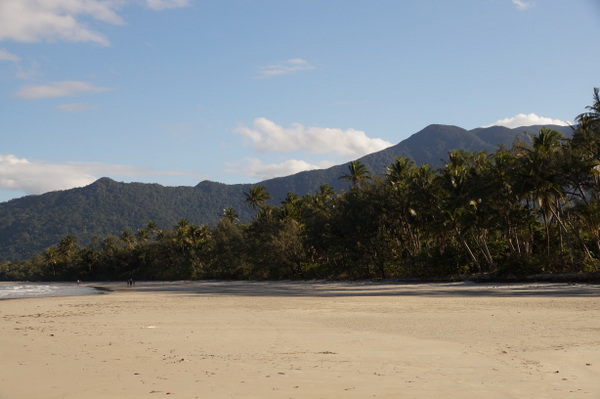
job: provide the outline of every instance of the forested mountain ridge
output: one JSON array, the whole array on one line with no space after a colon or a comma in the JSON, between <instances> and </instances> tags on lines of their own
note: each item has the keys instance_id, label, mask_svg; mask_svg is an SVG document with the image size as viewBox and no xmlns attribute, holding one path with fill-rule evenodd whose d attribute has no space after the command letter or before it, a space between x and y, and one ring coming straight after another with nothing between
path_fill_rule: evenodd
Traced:
<instances>
[{"instance_id":1,"label":"forested mountain ridge","mask_svg":"<svg viewBox=\"0 0 600 399\"><path fill-rule=\"evenodd\" d=\"M87 243L94 237L104 237L111 234L117 235L126 230L135 231L152 220L160 228L170 228L179 220L183 218L195 224L213 224L220 218L224 208L233 207L242 221L249 220L254 213L244 205L245 194L252 185L248 184L228 185L205 180L194 187L166 187L156 184L132 183L120 183L108 178L102 178L88 186L15 199L0 204L0 261L15 261L27 258L54 244L67 234L74 236L80 243ZM447 157L448 150L460 149L475 151L486 150L492 152L500 145L509 147L516 137L526 141L525 132L535 135L542 126L534 126L511 129L497 126L467 130L455 126L431 125L396 145L358 159L373 173L380 174L399 156L413 159L416 164L429 164L439 167ZM339 180L340 176L346 173L348 164L342 164L327 169L302 172L290 176L261 181L273 198L272 203L279 204L289 191L299 195L316 192L322 184L328 184L338 191L347 188L349 183ZM570 127L558 126L548 126L570 137L572 131Z\"/></svg>"},{"instance_id":2,"label":"forested mountain ridge","mask_svg":"<svg viewBox=\"0 0 600 399\"><path fill-rule=\"evenodd\" d=\"M412 135L398 144L380 151L370 154L358 159L374 174L383 174L388 166L398 157L406 157L414 160L417 165L428 164L434 167L442 166L446 159L449 151L459 149L470 151L485 151L494 152L500 145L509 148L517 138L526 142L530 141L527 134L536 135L541 128L546 127L559 131L567 137L572 136L572 128L568 126L549 125L545 126L537 125L510 129L502 126L496 126L467 130L456 126L433 124ZM294 175L267 180L260 183L265 186L274 199L273 203L278 204L289 191L301 195L317 191L319 186L325 183L337 190L348 188L348 183L338 180L347 171L348 163L324 169L300 172Z\"/></svg>"}]
</instances>

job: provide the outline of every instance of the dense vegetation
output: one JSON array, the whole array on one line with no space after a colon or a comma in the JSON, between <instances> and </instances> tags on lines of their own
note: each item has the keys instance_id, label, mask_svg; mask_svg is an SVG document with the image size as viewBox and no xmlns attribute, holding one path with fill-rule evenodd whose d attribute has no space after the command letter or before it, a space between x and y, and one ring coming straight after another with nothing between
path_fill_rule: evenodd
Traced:
<instances>
[{"instance_id":1,"label":"dense vegetation","mask_svg":"<svg viewBox=\"0 0 600 399\"><path fill-rule=\"evenodd\" d=\"M119 235L126 230L135 231L151 219L159 229L171 229L182 217L194 224L208 224L211 228L215 226L223 209L229 207L236 208L241 222L246 223L253 219L254 211L244 205L244 193L250 189L250 184L229 185L205 180L194 187L166 187L156 184L132 183L117 182L108 178L102 178L88 186L24 197L0 203L0 261L17 261L29 259L69 234L75 237L79 245L86 246L96 237ZM462 149L473 151L494 151L500 144L510 148L516 137L528 141L524 131L537 132L542 126L534 126L511 129L498 126L469 130L447 125L430 125L396 145L358 159L374 174L384 175L387 167L398 157L408 157L415 161L416 165L429 164L434 168L442 166L449 150ZM273 198L267 203L278 206L290 191L301 196L318 191L321 184L327 184L338 192L348 191L349 183L337 178L346 172L348 163L325 169L306 171L289 176L261 181ZM570 138L573 130L567 126L551 126Z\"/></svg>"},{"instance_id":2,"label":"dense vegetation","mask_svg":"<svg viewBox=\"0 0 600 399\"><path fill-rule=\"evenodd\" d=\"M3 263L0 267L0 279L84 280L143 279L233 279L439 277L462 276L475 274L518 275L548 273L600 271L600 91L594 89L594 105L577 117L577 126L570 138L555 130L542 128L527 141L518 140L509 148L500 148L494 152L449 151L445 165L435 169L427 165L417 166L410 158L400 157L387 167L385 175L372 175L361 161L352 162L340 179L351 183L349 190L338 195L327 185L322 185L318 191L302 196L291 193L278 205L269 204L270 195L262 184L251 187L244 193L246 205L255 212L252 221L239 222L238 210L228 206L215 226L197 225L182 218L173 228L159 229L153 221L135 231L125 230L119 236L109 235L81 247L70 234L29 261Z\"/></svg>"},{"instance_id":3,"label":"dense vegetation","mask_svg":"<svg viewBox=\"0 0 600 399\"><path fill-rule=\"evenodd\" d=\"M0 260L22 260L27 259L59 241L63 237L70 234L77 238L81 246L90 243L94 236L102 237L128 230L134 230L152 220L162 228L171 227L180 217L197 222L216 223L220 210L232 203L243 203L243 187L204 181L195 187L166 187L156 184L130 183L120 183L108 178L102 178L88 186L69 190L52 192L37 196L30 196L3 203L0 207ZM250 221L251 213L248 209L244 218Z\"/></svg>"}]
</instances>

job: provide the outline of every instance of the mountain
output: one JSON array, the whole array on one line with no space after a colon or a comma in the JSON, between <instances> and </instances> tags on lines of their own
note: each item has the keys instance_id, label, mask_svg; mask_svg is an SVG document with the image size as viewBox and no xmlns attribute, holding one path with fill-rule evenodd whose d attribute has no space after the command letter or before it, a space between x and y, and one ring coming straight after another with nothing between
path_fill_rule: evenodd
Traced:
<instances>
[{"instance_id":1,"label":"mountain","mask_svg":"<svg viewBox=\"0 0 600 399\"><path fill-rule=\"evenodd\" d=\"M243 221L251 220L253 212L244 205L245 194L252 184L228 185L204 180L194 187L166 187L156 184L130 183L120 183L108 178L102 178L85 187L19 198L0 204L0 261L10 260L15 261L28 258L55 244L68 233L75 236L81 244L86 244L95 236L102 238L111 234L119 234L125 230L135 231L152 220L161 228L172 228L180 218L184 218L195 224L211 224L217 221L224 208L231 206L237 211ZM455 126L441 125L431 125L396 145L358 159L373 173L380 174L399 156L412 158L417 164L429 164L440 167L449 150L462 149L473 151L486 150L493 152L500 145L509 147L517 137L527 141L525 131L535 135L543 126L534 126L511 129L497 126L467 130ZM321 185L326 183L338 191L348 188L348 183L339 180L339 176L346 174L348 163L326 169L301 172L290 176L271 179L261 182L273 197L272 203L277 204L290 192L303 195L317 191ZM546 126L560 131L567 136L571 135L571 128L562 126Z\"/></svg>"}]
</instances>

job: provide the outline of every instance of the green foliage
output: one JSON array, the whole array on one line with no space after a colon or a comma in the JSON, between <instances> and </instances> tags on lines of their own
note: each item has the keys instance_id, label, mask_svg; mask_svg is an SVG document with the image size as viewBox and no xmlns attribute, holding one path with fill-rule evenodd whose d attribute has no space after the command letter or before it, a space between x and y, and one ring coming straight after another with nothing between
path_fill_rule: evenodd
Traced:
<instances>
[{"instance_id":1,"label":"green foliage","mask_svg":"<svg viewBox=\"0 0 600 399\"><path fill-rule=\"evenodd\" d=\"M103 178L86 187L20 198L0 204L0 260L18 261L31 258L69 234L77 238L79 245L89 245L94 237L120 236L125 230L135 234L151 219L157 229L171 228L179 219L184 218L195 224L217 225L224 209L231 208L236 210L239 221L249 223L257 212L243 205L251 185L228 185L205 180L194 187L164 187L157 184L120 183L107 178ZM462 148L470 151L479 150L493 150L497 144L510 145L516 136L526 138L521 129L494 127L469 131L453 126L431 125L400 144L364 157L354 163L364 171L370 171L373 177L386 173L386 169L400 156L409 157L418 165L430 164L432 169L443 164L439 162L451 149ZM261 183L273 199L266 202L272 205L279 204L291 191L301 197L317 192L323 184L336 191L348 190L350 183L338 178L350 171L347 164L320 170L307 171L285 177L268 180ZM571 128L554 127L566 135Z\"/></svg>"},{"instance_id":2,"label":"green foliage","mask_svg":"<svg viewBox=\"0 0 600 399\"><path fill-rule=\"evenodd\" d=\"M581 122L572 139L564 138L561 132L543 128L527 142L518 140L510 150L500 147L494 153L478 151L448 151L446 163L436 169L428 165L417 166L410 158L398 157L385 169L385 174L371 176L362 161L351 162L342 179L352 183L348 192L337 193L325 183L314 192L301 195L288 192L277 206L267 202L271 197L266 186L237 187L238 203L253 208L254 217L216 198L224 193L222 186L203 183L216 197L212 225L198 222L200 216L183 211L182 198L169 198L170 190L165 189L165 197L153 198L152 204L162 203L161 209L172 207L170 216L160 213L143 197L157 192L141 184L135 197L116 196L123 186L104 178L83 190L93 190L97 208L117 206L120 201L139 201L138 208L130 208L136 216L119 224L120 229L80 240L57 225L53 242L27 261L0 263L0 279L89 280L142 279L282 279L329 278L364 279L404 278L453 278L483 273L509 277L545 273L579 273L600 271L600 169L597 159L600 137L598 126L600 103L578 118ZM102 223L115 223L91 216L81 220L83 213L64 214L65 206L88 207L85 201L64 193L56 193L45 198L56 202L56 214L67 218L67 226L85 222L95 226L89 233L102 231ZM32 230L22 230L16 235L26 243L36 238L45 243L44 238L27 236ZM13 213L7 214L4 226L18 230ZM104 209L102 215L118 215L116 209ZM14 206L15 215L27 210ZM118 197L119 201L108 201L109 194ZM191 194L185 200L200 201Z\"/></svg>"},{"instance_id":3,"label":"green foliage","mask_svg":"<svg viewBox=\"0 0 600 399\"><path fill-rule=\"evenodd\" d=\"M272 199L265 186L259 184L254 186L250 187L247 193L245 193L246 198L244 202L251 208L255 211L264 209L267 204L267 200Z\"/></svg>"},{"instance_id":4,"label":"green foliage","mask_svg":"<svg viewBox=\"0 0 600 399\"><path fill-rule=\"evenodd\" d=\"M56 243L64 236L69 235L76 237L80 245L88 245L94 237L119 236L126 231L133 234L151 220L155 230L168 228L182 218L197 224L216 224L223 209L237 204L242 205L244 198L242 186L229 186L217 183L204 182L195 187L164 187L157 184L127 183L119 183L107 178L103 178L86 187L49 193L38 196L30 196L0 204L0 260L10 260L14 261L29 258ZM249 220L252 213L239 208L239 217L243 220Z\"/></svg>"},{"instance_id":5,"label":"green foliage","mask_svg":"<svg viewBox=\"0 0 600 399\"><path fill-rule=\"evenodd\" d=\"M366 166L360 161L353 161L348 164L348 171L340 176L339 179L351 183L353 188L354 187L361 184L371 180L371 175Z\"/></svg>"}]
</instances>

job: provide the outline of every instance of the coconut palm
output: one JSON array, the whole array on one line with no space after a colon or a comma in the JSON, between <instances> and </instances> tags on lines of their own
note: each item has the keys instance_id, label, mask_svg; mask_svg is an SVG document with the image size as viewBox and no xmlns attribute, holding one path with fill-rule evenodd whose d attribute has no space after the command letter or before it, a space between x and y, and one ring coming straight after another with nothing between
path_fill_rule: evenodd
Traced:
<instances>
[{"instance_id":1,"label":"coconut palm","mask_svg":"<svg viewBox=\"0 0 600 399\"><path fill-rule=\"evenodd\" d=\"M437 180L442 191L441 199L437 205L442 222L441 226L453 232L457 241L462 245L480 273L482 269L481 264L468 239L470 237L477 237L478 232L472 232L476 227L476 214L479 200L474 194L472 188L473 184L474 162L476 156L461 150L455 150L448 154L448 161L438 176ZM486 257L487 262L491 263L490 259Z\"/></svg>"},{"instance_id":2,"label":"coconut palm","mask_svg":"<svg viewBox=\"0 0 600 399\"><path fill-rule=\"evenodd\" d=\"M328 200L329 199L334 195L335 195L335 189L330 186L327 184L322 184L319 188L319 189L316 195L322 199L324 201Z\"/></svg>"},{"instance_id":3,"label":"coconut palm","mask_svg":"<svg viewBox=\"0 0 600 399\"><path fill-rule=\"evenodd\" d=\"M301 216L301 210L305 201L305 199L292 192L288 192L285 198L281 203L281 209L283 218L289 218L297 220L300 220Z\"/></svg>"},{"instance_id":4,"label":"coconut palm","mask_svg":"<svg viewBox=\"0 0 600 399\"><path fill-rule=\"evenodd\" d=\"M141 243L145 243L148 241L149 237L149 232L147 228L140 228L136 233L136 237L137 241Z\"/></svg>"},{"instance_id":5,"label":"coconut palm","mask_svg":"<svg viewBox=\"0 0 600 399\"><path fill-rule=\"evenodd\" d=\"M408 158L404 157L397 157L393 163L390 166L386 167L387 173L387 178L389 183L394 186L402 182L407 180L409 176L413 173L415 169L415 165L414 161Z\"/></svg>"},{"instance_id":6,"label":"coconut palm","mask_svg":"<svg viewBox=\"0 0 600 399\"><path fill-rule=\"evenodd\" d=\"M576 121L579 126L579 130L595 130L597 133L600 128L600 88L594 88L594 96L593 94L594 103L590 106L586 106L587 112L585 112L576 117Z\"/></svg>"},{"instance_id":7,"label":"coconut palm","mask_svg":"<svg viewBox=\"0 0 600 399\"><path fill-rule=\"evenodd\" d=\"M267 200L272 199L271 195L267 191L265 186L259 184L253 186L249 189L248 193L245 193L246 198L244 202L255 211L261 210L267 205Z\"/></svg>"},{"instance_id":8,"label":"coconut palm","mask_svg":"<svg viewBox=\"0 0 600 399\"><path fill-rule=\"evenodd\" d=\"M124 244L127 249L132 249L134 245L135 241L135 237L134 236L130 230L126 230L121 233L120 237L120 241Z\"/></svg>"},{"instance_id":9,"label":"coconut palm","mask_svg":"<svg viewBox=\"0 0 600 399\"><path fill-rule=\"evenodd\" d=\"M565 183L562 172L562 159L564 147L562 143L563 139L562 133L548 128L542 128L536 136L531 138L531 146L523 149L521 156L523 173L522 184L525 191L529 193L533 203L541 217L546 235L546 242L547 252L550 253L551 241L550 223L553 217L561 227L566 230L561 219L562 206L568 202L565 192Z\"/></svg>"},{"instance_id":10,"label":"coconut palm","mask_svg":"<svg viewBox=\"0 0 600 399\"><path fill-rule=\"evenodd\" d=\"M42 255L43 257L43 265L51 270L52 277L55 278L56 276L56 266L59 261L59 253L55 247L50 247L44 250Z\"/></svg>"},{"instance_id":11,"label":"coconut palm","mask_svg":"<svg viewBox=\"0 0 600 399\"><path fill-rule=\"evenodd\" d=\"M161 230L159 229L155 221L149 220L146 226L146 230L147 230L149 234L153 234L154 239L155 238L161 234Z\"/></svg>"},{"instance_id":12,"label":"coconut palm","mask_svg":"<svg viewBox=\"0 0 600 399\"><path fill-rule=\"evenodd\" d=\"M57 246L58 255L59 254L63 261L69 261L74 255L78 248L77 240L74 236L70 235L65 235L59 242Z\"/></svg>"},{"instance_id":13,"label":"coconut palm","mask_svg":"<svg viewBox=\"0 0 600 399\"><path fill-rule=\"evenodd\" d=\"M192 237L190 236L190 232L192 225L187 219L183 218L177 222L174 230L174 234L173 241L176 247L183 251L190 250L192 243Z\"/></svg>"},{"instance_id":14,"label":"coconut palm","mask_svg":"<svg viewBox=\"0 0 600 399\"><path fill-rule=\"evenodd\" d=\"M352 186L355 187L371 179L370 173L364 164L360 161L351 161L348 166L348 172L339 177L339 179L344 181L351 182Z\"/></svg>"},{"instance_id":15,"label":"coconut palm","mask_svg":"<svg viewBox=\"0 0 600 399\"><path fill-rule=\"evenodd\" d=\"M586 194L595 199L600 201L600 93L599 88L594 88L594 104L585 108L589 111L579 115L576 119L578 124L574 132L571 142L576 158L587 164L584 171L587 178L585 184L585 188L590 191Z\"/></svg>"},{"instance_id":16,"label":"coconut palm","mask_svg":"<svg viewBox=\"0 0 600 399\"><path fill-rule=\"evenodd\" d=\"M225 208L221 217L223 220L227 220L232 223L239 221L239 216L233 207L229 207Z\"/></svg>"}]
</instances>

